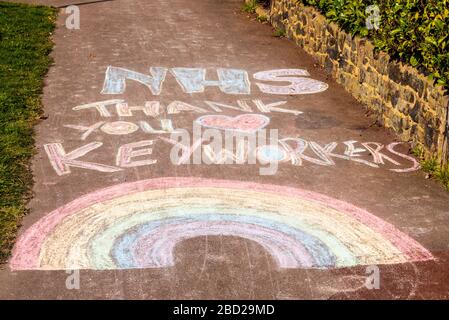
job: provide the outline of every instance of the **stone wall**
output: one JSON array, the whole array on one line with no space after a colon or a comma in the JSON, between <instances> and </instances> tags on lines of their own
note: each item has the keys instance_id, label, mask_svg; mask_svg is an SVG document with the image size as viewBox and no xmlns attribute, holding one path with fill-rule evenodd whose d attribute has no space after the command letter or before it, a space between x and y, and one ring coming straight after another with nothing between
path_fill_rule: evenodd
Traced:
<instances>
[{"instance_id":1,"label":"stone wall","mask_svg":"<svg viewBox=\"0 0 449 320\"><path fill-rule=\"evenodd\" d=\"M297 0L272 0L271 7L269 14L272 25L277 28L284 30L287 37L293 40L307 52L314 56L319 64L324 68L359 101L365 104L377 116L379 123L394 130L403 141L409 141L422 147L428 157L436 157L443 162L447 161L449 157L449 147L447 141L449 97L444 95L444 89L440 86L434 86L430 80L413 68L391 60L387 53L374 53L374 47L368 40L357 37L353 37L339 28L336 24L327 21L325 17L314 8L297 3Z\"/></svg>"}]
</instances>

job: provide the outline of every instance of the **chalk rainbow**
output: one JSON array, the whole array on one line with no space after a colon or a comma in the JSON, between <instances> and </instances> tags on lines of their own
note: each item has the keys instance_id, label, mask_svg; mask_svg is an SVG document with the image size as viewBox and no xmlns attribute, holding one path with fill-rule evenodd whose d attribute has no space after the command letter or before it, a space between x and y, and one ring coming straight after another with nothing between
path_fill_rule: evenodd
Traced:
<instances>
[{"instance_id":1,"label":"chalk rainbow","mask_svg":"<svg viewBox=\"0 0 449 320\"><path fill-rule=\"evenodd\" d=\"M96 191L81 197L51 212L32 226L21 236L16 244L10 264L12 270L31 270L94 269L99 270L141 268L160 268L173 266L175 262L173 253L176 244L186 239L207 235L232 235L255 241L269 252L279 268L336 268L360 265L392 264L433 259L432 254L414 240L386 222L364 210L342 201L297 188L248 182L197 178L166 177L121 184Z\"/></svg>"}]
</instances>

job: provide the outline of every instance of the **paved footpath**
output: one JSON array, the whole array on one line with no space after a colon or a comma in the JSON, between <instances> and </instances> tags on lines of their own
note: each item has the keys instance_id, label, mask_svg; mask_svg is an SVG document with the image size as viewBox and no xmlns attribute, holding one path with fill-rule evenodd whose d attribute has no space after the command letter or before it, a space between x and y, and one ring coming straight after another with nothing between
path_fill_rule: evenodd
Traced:
<instances>
[{"instance_id":1,"label":"paved footpath","mask_svg":"<svg viewBox=\"0 0 449 320\"><path fill-rule=\"evenodd\" d=\"M273 37L271 27L249 19L241 10L242 0L118 0L80 5L81 23L79 31L65 28L66 14L61 10L54 36L54 64L48 73L43 99L47 118L36 127L38 152L33 161L34 196L9 263L0 268L0 298L52 298L160 299L235 298L273 299L418 298L449 298L449 194L436 182L424 178L406 144L398 143L393 134L376 126L361 106L291 41ZM214 148L206 136L196 135L197 131L210 134L238 132L250 135L278 137L258 145L254 164L248 163L253 153L245 154L245 143L233 150L242 163L218 163L233 156ZM188 164L199 158L203 159L201 164Z\"/></svg>"}]
</instances>

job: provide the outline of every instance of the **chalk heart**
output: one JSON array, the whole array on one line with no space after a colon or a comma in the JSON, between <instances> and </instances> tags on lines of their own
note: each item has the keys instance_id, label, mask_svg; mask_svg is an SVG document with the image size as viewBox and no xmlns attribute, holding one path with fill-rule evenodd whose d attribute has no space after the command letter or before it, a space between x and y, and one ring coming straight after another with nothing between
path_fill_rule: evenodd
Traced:
<instances>
[{"instance_id":1,"label":"chalk heart","mask_svg":"<svg viewBox=\"0 0 449 320\"><path fill-rule=\"evenodd\" d=\"M265 127L269 124L270 120L268 117L262 115L256 114L244 114L234 117L222 115L209 115L203 116L197 119L197 122L201 125L205 127L223 130L229 130L245 132L250 133L255 132Z\"/></svg>"}]
</instances>

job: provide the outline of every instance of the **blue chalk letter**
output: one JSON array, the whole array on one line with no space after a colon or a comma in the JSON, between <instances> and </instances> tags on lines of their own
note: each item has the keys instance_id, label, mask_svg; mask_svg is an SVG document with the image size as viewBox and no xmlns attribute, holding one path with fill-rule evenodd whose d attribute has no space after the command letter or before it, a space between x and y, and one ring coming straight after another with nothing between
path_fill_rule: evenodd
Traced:
<instances>
[{"instance_id":1,"label":"blue chalk letter","mask_svg":"<svg viewBox=\"0 0 449 320\"><path fill-rule=\"evenodd\" d=\"M178 82L186 93L196 93L203 92L206 86L218 86L222 92L229 94L250 94L250 84L246 70L232 69L217 69L218 81L206 80L205 78L206 74L206 70L202 68L174 68L170 70L176 78Z\"/></svg>"},{"instance_id":2,"label":"blue chalk letter","mask_svg":"<svg viewBox=\"0 0 449 320\"><path fill-rule=\"evenodd\" d=\"M103 88L101 94L121 94L125 92L126 84L126 79L136 81L148 87L153 95L159 95L161 91L163 82L165 78L167 70L166 68L156 67L151 67L150 72L151 76L122 68L109 66L106 71L106 73Z\"/></svg>"}]
</instances>

